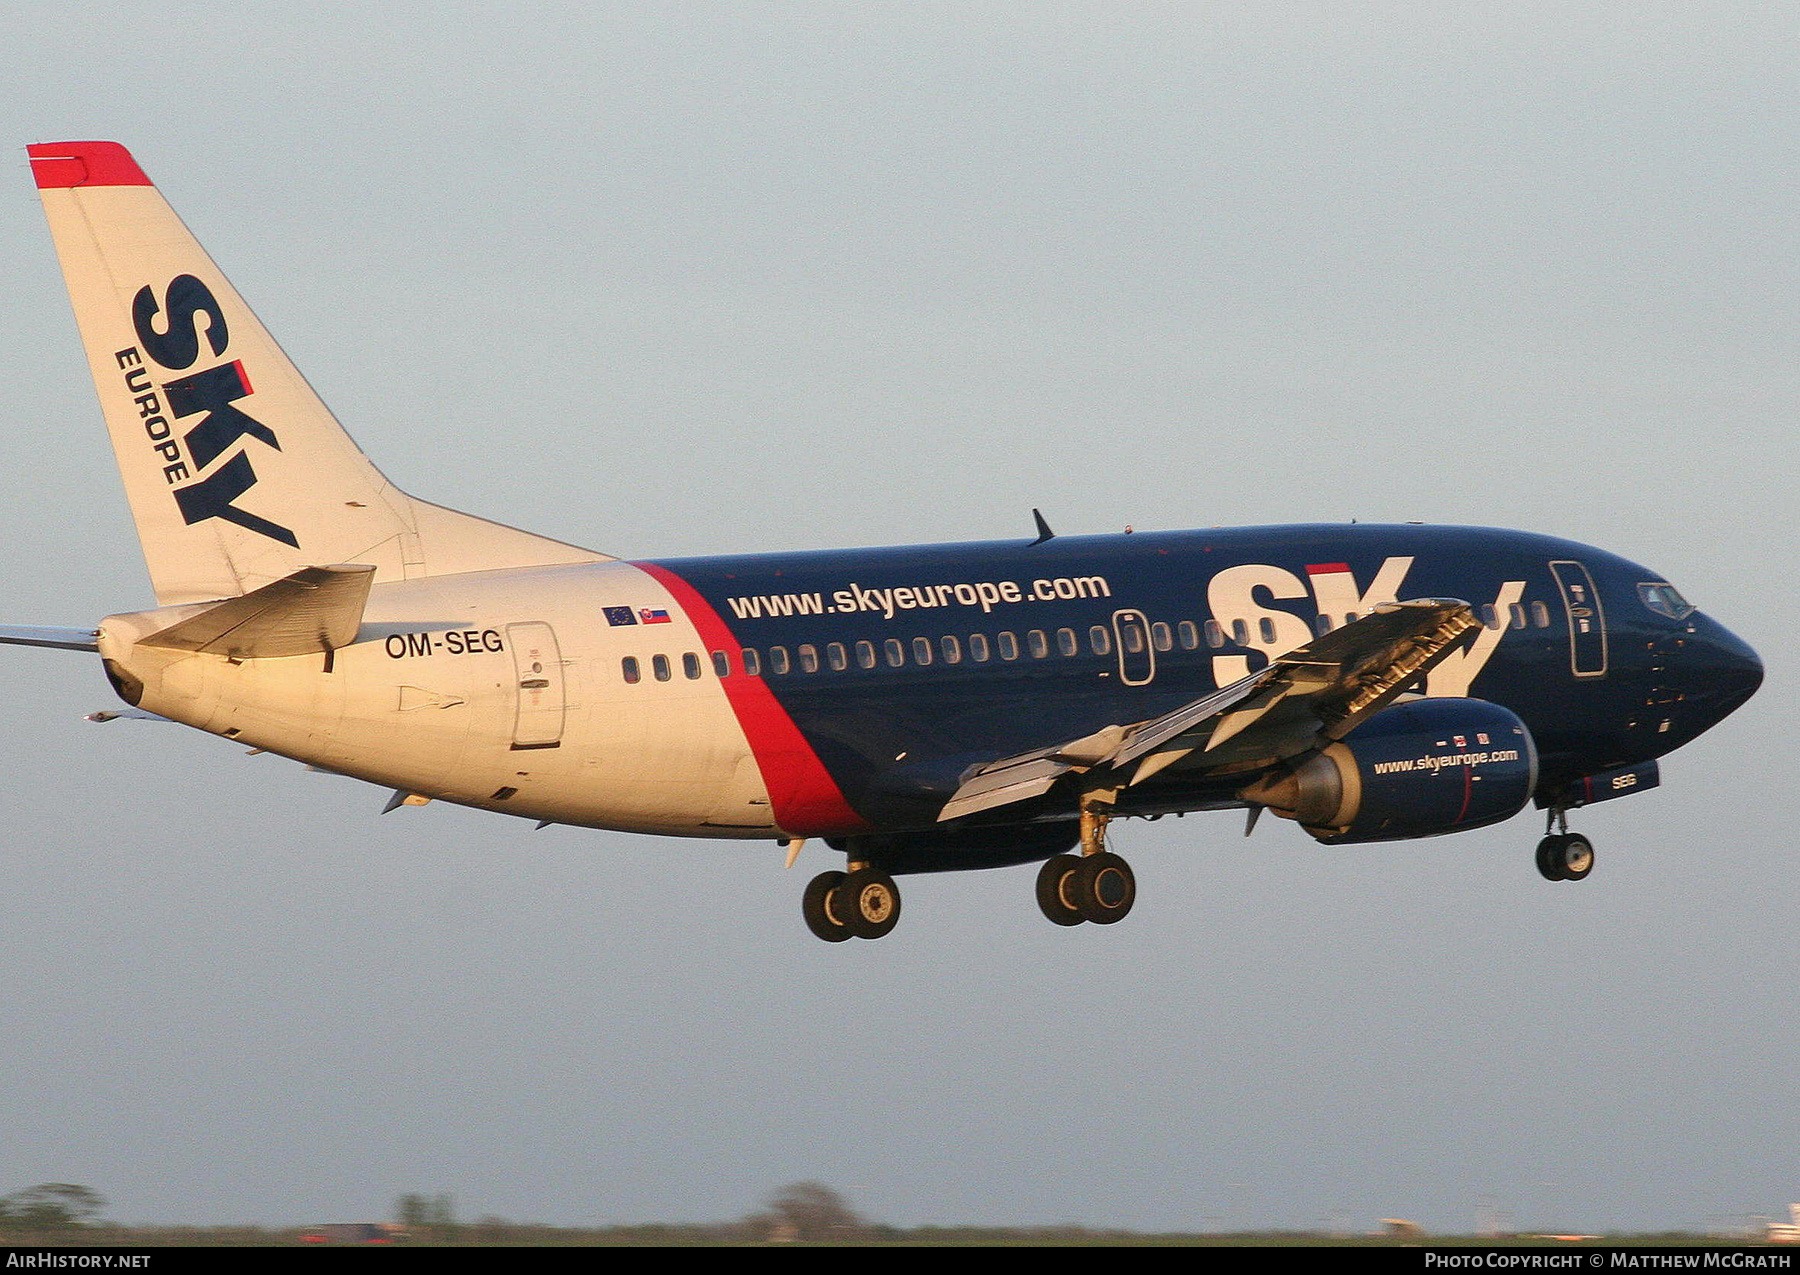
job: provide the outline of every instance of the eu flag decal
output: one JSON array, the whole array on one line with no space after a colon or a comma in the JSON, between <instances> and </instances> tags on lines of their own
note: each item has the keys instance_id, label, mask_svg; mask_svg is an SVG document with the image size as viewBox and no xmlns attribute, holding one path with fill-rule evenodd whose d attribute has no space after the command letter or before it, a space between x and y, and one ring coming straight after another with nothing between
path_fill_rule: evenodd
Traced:
<instances>
[{"instance_id":1,"label":"eu flag decal","mask_svg":"<svg viewBox=\"0 0 1800 1275\"><path fill-rule=\"evenodd\" d=\"M611 606L604 608L604 614L609 626L635 625L638 621L632 607L626 606Z\"/></svg>"}]
</instances>

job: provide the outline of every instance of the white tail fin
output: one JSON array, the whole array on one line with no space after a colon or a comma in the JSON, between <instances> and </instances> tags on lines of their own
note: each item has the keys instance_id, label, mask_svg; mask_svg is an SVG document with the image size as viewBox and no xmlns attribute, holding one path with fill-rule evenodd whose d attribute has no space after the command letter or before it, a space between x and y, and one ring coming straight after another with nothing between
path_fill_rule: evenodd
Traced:
<instances>
[{"instance_id":1,"label":"white tail fin","mask_svg":"<svg viewBox=\"0 0 1800 1275\"><path fill-rule=\"evenodd\" d=\"M242 595L311 565L373 564L377 582L499 568L604 561L606 556L415 500L394 488L356 446L122 146L92 141L32 145L28 149L159 603L166 606Z\"/></svg>"}]
</instances>

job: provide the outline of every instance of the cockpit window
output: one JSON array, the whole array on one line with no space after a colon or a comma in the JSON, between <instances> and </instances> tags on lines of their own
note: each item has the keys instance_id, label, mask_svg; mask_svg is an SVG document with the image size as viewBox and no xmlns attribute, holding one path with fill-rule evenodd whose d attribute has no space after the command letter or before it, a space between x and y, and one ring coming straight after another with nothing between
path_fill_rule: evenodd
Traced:
<instances>
[{"instance_id":1,"label":"cockpit window","mask_svg":"<svg viewBox=\"0 0 1800 1275\"><path fill-rule=\"evenodd\" d=\"M1653 612L1676 620L1684 619L1695 611L1695 607L1688 603L1674 586L1665 582L1653 582L1638 584L1639 596L1646 607Z\"/></svg>"}]
</instances>

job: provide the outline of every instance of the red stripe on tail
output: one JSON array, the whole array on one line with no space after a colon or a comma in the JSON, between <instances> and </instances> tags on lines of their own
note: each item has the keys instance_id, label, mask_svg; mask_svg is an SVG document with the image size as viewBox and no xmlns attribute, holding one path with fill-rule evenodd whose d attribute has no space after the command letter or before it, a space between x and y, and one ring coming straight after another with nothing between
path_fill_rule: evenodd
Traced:
<instances>
[{"instance_id":1,"label":"red stripe on tail","mask_svg":"<svg viewBox=\"0 0 1800 1275\"><path fill-rule=\"evenodd\" d=\"M41 190L96 186L149 186L153 184L138 166L128 150L118 143L105 141L72 142L34 144L27 147L36 184Z\"/></svg>"}]
</instances>

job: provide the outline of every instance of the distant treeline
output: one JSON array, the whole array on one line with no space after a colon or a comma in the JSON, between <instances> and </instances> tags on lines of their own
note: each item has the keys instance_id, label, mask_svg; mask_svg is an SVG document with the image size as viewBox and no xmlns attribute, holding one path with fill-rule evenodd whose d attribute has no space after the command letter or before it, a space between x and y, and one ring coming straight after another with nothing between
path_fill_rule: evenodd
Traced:
<instances>
[{"instance_id":1,"label":"distant treeline","mask_svg":"<svg viewBox=\"0 0 1800 1275\"><path fill-rule=\"evenodd\" d=\"M1225 1234L1159 1233L1101 1230L1070 1226L1019 1228L938 1226L899 1228L876 1225L859 1235L782 1241L739 1222L715 1224L649 1224L600 1228L559 1227L491 1218L459 1224L454 1235L439 1237L412 1236L382 1241L396 1246L645 1247L669 1246L758 1247L792 1244L819 1246L1092 1247L1420 1247L1421 1238L1380 1235L1343 1236L1320 1232L1282 1231ZM101 1224L31 1234L9 1231L0 1237L0 1247L110 1246L129 1247L305 1247L345 1243L321 1237L321 1228L113 1226ZM1701 1247L1744 1242L1741 1237L1726 1239L1689 1232L1634 1235L1611 1235L1587 1242L1587 1246ZM1544 1247L1542 1237L1432 1236L1425 1241L1430 1247Z\"/></svg>"},{"instance_id":2,"label":"distant treeline","mask_svg":"<svg viewBox=\"0 0 1800 1275\"><path fill-rule=\"evenodd\" d=\"M91 1188L68 1183L44 1183L0 1198L0 1247L54 1246L189 1247L372 1246L569 1246L600 1247L805 1245L1059 1247L1094 1246L1418 1246L1425 1238L1415 1227L1366 1236L1303 1231L1219 1233L1155 1233L1073 1226L1021 1227L945 1226L895 1227L864 1219L840 1194L819 1182L792 1183L771 1194L763 1210L729 1222L698 1224L644 1224L604 1227L560 1227L489 1216L459 1221L450 1195L405 1194L397 1198L391 1223L345 1219L298 1228L239 1226L124 1226L99 1219L107 1200ZM1764 1238L1673 1233L1599 1236L1589 1242L1609 1246L1707 1246ZM1433 1236L1426 1240L1431 1247L1544 1245L1544 1236Z\"/></svg>"}]
</instances>

